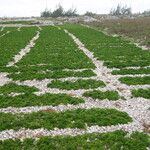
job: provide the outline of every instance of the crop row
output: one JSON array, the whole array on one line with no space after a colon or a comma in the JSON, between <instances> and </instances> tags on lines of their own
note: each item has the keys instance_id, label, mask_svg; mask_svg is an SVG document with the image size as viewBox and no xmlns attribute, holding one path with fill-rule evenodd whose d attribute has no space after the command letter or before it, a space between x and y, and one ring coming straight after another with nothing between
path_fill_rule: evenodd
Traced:
<instances>
[{"instance_id":1,"label":"crop row","mask_svg":"<svg viewBox=\"0 0 150 150\"><path fill-rule=\"evenodd\" d=\"M101 134L97 133L93 134L80 135L75 137L71 136L67 136L61 137L63 136L53 137L44 137L36 139L26 139L22 141L23 140L12 140L0 141L0 149L3 150L9 150L11 147L16 150L24 149L25 150L30 150L34 149L39 150L66 150L78 150L76 149L87 150L91 149L94 150L102 150L106 149L117 150L123 149L124 150L146 150L149 145L150 145L149 138L146 134L138 132L130 134L128 137L129 133L128 132L120 131L114 131L116 132L109 133L105 133Z\"/></svg>"},{"instance_id":2,"label":"crop row","mask_svg":"<svg viewBox=\"0 0 150 150\"><path fill-rule=\"evenodd\" d=\"M109 67L114 67L119 68L133 66L149 66L150 64L150 51L144 51L141 49L137 47L129 41L121 39L121 37L114 37L106 35L103 33L90 28L84 27L80 25L65 25L64 28L68 30L81 40L89 50L90 50L95 53L94 54L99 60L103 60L105 65Z\"/></svg>"},{"instance_id":3,"label":"crop row","mask_svg":"<svg viewBox=\"0 0 150 150\"><path fill-rule=\"evenodd\" d=\"M7 129L11 129L18 130L22 128L32 129L36 129L41 128L48 129L50 130L56 128L62 129L67 128L75 128L86 129L87 126L92 126L96 125L101 126L107 126L121 124L127 124L127 123L132 121L132 120L128 115L127 113L118 111L119 110L111 109L102 109L97 108L93 109L84 110L86 109L80 109L62 112L56 113L58 112L41 112L26 114L19 113L19 114L0 113L0 122L1 126L0 127L0 131L6 130Z\"/></svg>"},{"instance_id":4,"label":"crop row","mask_svg":"<svg viewBox=\"0 0 150 150\"><path fill-rule=\"evenodd\" d=\"M54 27L46 26L48 27L43 27L41 32L40 37L37 41L36 44L29 54L25 57L17 64L20 68L22 66L33 65L44 64L49 65L50 69L56 68L60 69L69 68L75 69L80 68L94 68L94 66L90 60L86 57L82 51L78 49L78 48L72 40L68 36L64 31L57 29L59 28Z\"/></svg>"},{"instance_id":5,"label":"crop row","mask_svg":"<svg viewBox=\"0 0 150 150\"><path fill-rule=\"evenodd\" d=\"M4 67L0 67L1 72L2 71L6 71L10 73L9 77L15 80L30 80L37 79L39 80L47 78L54 78L75 77L88 77L95 76L95 74L91 69L91 68L95 68L94 64L88 58L76 45L73 41L63 30L60 30L56 27L49 26L45 27L42 27L42 31L40 31L40 36L35 45L27 55L22 58L17 64L16 63L17 67L10 67L8 68ZM67 69L81 69L86 68L87 70L80 71L76 72L72 71L65 71L61 69Z\"/></svg>"},{"instance_id":6,"label":"crop row","mask_svg":"<svg viewBox=\"0 0 150 150\"><path fill-rule=\"evenodd\" d=\"M13 30L13 32L9 32L11 33L5 35L5 36L1 38L0 47L0 66L4 66L8 64L7 63L13 59L14 55L16 55L20 50L21 49L25 47L28 43L34 36L37 29L36 27L31 27L27 28L25 27L19 32L13 28L12 28L8 30ZM7 30L6 28L5 30Z\"/></svg>"}]
</instances>

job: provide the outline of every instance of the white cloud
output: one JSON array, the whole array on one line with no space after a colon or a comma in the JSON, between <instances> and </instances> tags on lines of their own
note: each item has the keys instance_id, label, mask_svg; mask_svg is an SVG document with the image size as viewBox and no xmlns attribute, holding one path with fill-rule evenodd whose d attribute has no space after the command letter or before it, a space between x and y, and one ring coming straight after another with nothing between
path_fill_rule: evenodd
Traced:
<instances>
[{"instance_id":1,"label":"white cloud","mask_svg":"<svg viewBox=\"0 0 150 150\"><path fill-rule=\"evenodd\" d=\"M58 3L61 3L65 9L69 9L71 7L76 7L79 13L83 13L87 11L87 10L90 11L98 13L108 13L112 7L116 7L117 4L120 3L124 5L127 4L127 5L132 7L133 11L133 12L137 12L146 10L150 9L150 0L121 0L97 0L0 0L0 16L39 16L41 11L45 9L47 5L47 8L53 10Z\"/></svg>"}]
</instances>

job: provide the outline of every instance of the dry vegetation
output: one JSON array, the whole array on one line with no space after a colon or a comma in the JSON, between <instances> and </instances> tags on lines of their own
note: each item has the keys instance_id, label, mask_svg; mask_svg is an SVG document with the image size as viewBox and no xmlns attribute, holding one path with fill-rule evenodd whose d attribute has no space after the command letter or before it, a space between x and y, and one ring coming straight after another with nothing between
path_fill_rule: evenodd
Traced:
<instances>
[{"instance_id":1,"label":"dry vegetation","mask_svg":"<svg viewBox=\"0 0 150 150\"><path fill-rule=\"evenodd\" d=\"M150 17L139 17L137 18L131 19L131 18L113 19L107 20L103 20L103 21L99 23L99 22L92 23L88 24L91 25L99 29L101 29L107 31L109 33L113 34L117 34L125 36L131 38L135 40L135 42L142 43L140 44L145 45L150 48Z\"/></svg>"}]
</instances>

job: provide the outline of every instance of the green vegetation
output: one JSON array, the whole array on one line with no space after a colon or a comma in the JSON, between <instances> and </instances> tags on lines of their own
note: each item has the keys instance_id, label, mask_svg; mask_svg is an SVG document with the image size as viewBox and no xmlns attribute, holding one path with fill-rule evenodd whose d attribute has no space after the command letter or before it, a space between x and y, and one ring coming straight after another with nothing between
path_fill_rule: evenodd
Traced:
<instances>
[{"instance_id":1,"label":"green vegetation","mask_svg":"<svg viewBox=\"0 0 150 150\"><path fill-rule=\"evenodd\" d=\"M139 69L126 69L116 70L112 71L112 74L117 75L117 74L121 75L134 74L132 75L137 74L150 74L150 68L141 68Z\"/></svg>"},{"instance_id":2,"label":"green vegetation","mask_svg":"<svg viewBox=\"0 0 150 150\"><path fill-rule=\"evenodd\" d=\"M12 83L10 83L3 86L0 86L0 94L8 95L9 94L13 92L14 93L25 93L29 94L35 92L39 91L38 90L38 89L34 87L22 86L24 85L19 85Z\"/></svg>"},{"instance_id":3,"label":"green vegetation","mask_svg":"<svg viewBox=\"0 0 150 150\"><path fill-rule=\"evenodd\" d=\"M38 89L37 89L33 87L24 86L13 84L15 83L9 83L11 84L7 84L1 87L0 88L0 94L3 94L1 95L0 96L0 108L13 107L18 107L35 106L45 106L49 105L56 106L60 104L64 104L64 105L68 104L72 104L77 105L75 104L83 103L84 101L83 99L75 98L76 97L71 97L65 94L46 94L38 96L32 93L34 92L38 92ZM13 96L8 95L12 93L17 93L22 95L20 95Z\"/></svg>"},{"instance_id":4,"label":"green vegetation","mask_svg":"<svg viewBox=\"0 0 150 150\"><path fill-rule=\"evenodd\" d=\"M43 137L35 140L33 139L27 139L23 141L19 140L12 140L0 141L0 149L3 150L14 150L12 149L18 150L22 149L27 150L34 150L32 149L41 150L75 150L79 149L86 150L102 150L106 149L117 150L123 149L121 150L146 150L150 145L149 136L143 133L136 132L131 134L132 135L128 136L129 132L120 131L116 131L111 133L95 134L89 134L72 137L73 136L66 136L60 137L62 136L54 137Z\"/></svg>"},{"instance_id":5,"label":"green vegetation","mask_svg":"<svg viewBox=\"0 0 150 150\"><path fill-rule=\"evenodd\" d=\"M94 91L86 92L82 95L86 97L92 97L90 98L102 100L104 99L113 100L118 100L120 98L117 91L105 91L107 92L97 91L96 90Z\"/></svg>"},{"instance_id":6,"label":"green vegetation","mask_svg":"<svg viewBox=\"0 0 150 150\"><path fill-rule=\"evenodd\" d=\"M146 76L144 77L123 77L119 79L122 83L124 83L128 85L139 85L150 84L150 76Z\"/></svg>"},{"instance_id":7,"label":"green vegetation","mask_svg":"<svg viewBox=\"0 0 150 150\"><path fill-rule=\"evenodd\" d=\"M101 87L104 87L105 85L103 81L98 81L90 79L88 80L78 80L74 82L68 81L64 81L64 82L57 80L53 80L49 85L48 83L48 87L52 88L56 88L69 90L74 89L72 90L85 89L89 89Z\"/></svg>"},{"instance_id":8,"label":"green vegetation","mask_svg":"<svg viewBox=\"0 0 150 150\"><path fill-rule=\"evenodd\" d=\"M80 72L68 71L59 70L49 71L50 70L46 71L38 70L39 71L35 70L29 70L25 71L21 71L19 74L13 73L7 76L13 79L14 80L31 80L35 79L40 80L48 78L47 79L53 78L55 79L59 78L72 77L88 77L95 76L95 73L91 70L85 70L81 72L79 71Z\"/></svg>"},{"instance_id":9,"label":"green vegetation","mask_svg":"<svg viewBox=\"0 0 150 150\"><path fill-rule=\"evenodd\" d=\"M6 31L2 30L4 31L0 31L0 36L2 36L4 34L6 34ZM0 38L1 38L2 37L0 37Z\"/></svg>"},{"instance_id":10,"label":"green vegetation","mask_svg":"<svg viewBox=\"0 0 150 150\"><path fill-rule=\"evenodd\" d=\"M83 101L85 100L69 96L65 94L46 94L39 96L35 95L31 93L24 93L26 94L16 96L14 97L4 95L6 96L0 96L0 108L13 107L19 107L36 106L50 106L48 105L56 106L61 104L65 105L70 104L76 105L77 104L85 102Z\"/></svg>"},{"instance_id":11,"label":"green vegetation","mask_svg":"<svg viewBox=\"0 0 150 150\"><path fill-rule=\"evenodd\" d=\"M150 99L150 89L136 89L138 90L133 90L132 93L133 96L136 97L142 97L148 99Z\"/></svg>"},{"instance_id":12,"label":"green vegetation","mask_svg":"<svg viewBox=\"0 0 150 150\"><path fill-rule=\"evenodd\" d=\"M48 129L61 128L59 129L68 128L86 128L86 124L88 126L98 125L101 126L105 126L121 124L125 124L132 121L132 120L128 115L127 113L118 111L114 109L100 109L96 108L98 109L88 109L90 110L80 109L58 113L54 112L40 112L28 114L18 114L0 113L0 122L1 126L0 127L0 131L8 129L12 129L17 130L21 128L35 129L42 128Z\"/></svg>"},{"instance_id":13,"label":"green vegetation","mask_svg":"<svg viewBox=\"0 0 150 150\"><path fill-rule=\"evenodd\" d=\"M33 21L3 21L5 22L0 22L0 24L26 24L24 25L28 24L31 24L35 22Z\"/></svg>"},{"instance_id":14,"label":"green vegetation","mask_svg":"<svg viewBox=\"0 0 150 150\"><path fill-rule=\"evenodd\" d=\"M92 62L77 46L73 41L63 30L60 30L56 27L50 26L46 26L41 28L43 29L41 32L39 39L37 40L35 45L29 53L21 60L16 64L18 66L12 67L8 67L0 66L0 71L3 72L7 72L11 73L7 76L15 80L31 80L36 79L41 80L47 78L53 78L76 77L88 77L95 76L95 74L91 69L95 68L94 64ZM88 69L80 72L69 71L65 71L62 69L86 69L84 68ZM22 28L21 32L25 31ZM27 27L27 34L29 29ZM13 41L16 41L15 37ZM16 49L20 50L20 47ZM9 45L9 47L13 47L11 46Z\"/></svg>"},{"instance_id":15,"label":"green vegetation","mask_svg":"<svg viewBox=\"0 0 150 150\"><path fill-rule=\"evenodd\" d=\"M93 52L94 52L95 58L96 56L99 60L103 60L105 65L108 67L113 67L120 68L132 66L149 66L150 64L150 51L144 51L141 49L137 47L129 41L125 40L124 40L120 37L114 37L106 35L103 33L96 30L78 25L65 25L62 27L68 30L81 40L83 44L85 44L86 47Z\"/></svg>"},{"instance_id":16,"label":"green vegetation","mask_svg":"<svg viewBox=\"0 0 150 150\"><path fill-rule=\"evenodd\" d=\"M36 29L38 28L34 27L23 27L19 33L17 30L15 30L13 31L8 34L7 34L3 37L0 39L1 40L0 45L0 66L4 66L5 65L14 58L12 57L17 54L20 50L21 49L25 47L28 43L34 36L36 33ZM11 27L10 29L12 29Z\"/></svg>"},{"instance_id":17,"label":"green vegetation","mask_svg":"<svg viewBox=\"0 0 150 150\"><path fill-rule=\"evenodd\" d=\"M49 65L50 68L48 69L64 69L68 68L72 69L89 68L95 68L94 64L89 60L87 56L85 56L83 52L80 50L78 48L71 38L62 30L59 30L58 28L51 26L45 26L47 27L42 27L43 30L41 32L40 37L37 41L36 44L32 49L29 54L20 61L20 62L16 64L21 68L22 66L29 65L45 64Z\"/></svg>"}]
</instances>

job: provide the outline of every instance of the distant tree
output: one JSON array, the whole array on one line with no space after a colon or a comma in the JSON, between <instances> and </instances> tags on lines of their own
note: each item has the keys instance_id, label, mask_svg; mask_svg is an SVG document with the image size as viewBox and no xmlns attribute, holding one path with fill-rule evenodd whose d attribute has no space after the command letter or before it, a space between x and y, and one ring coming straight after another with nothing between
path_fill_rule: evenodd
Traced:
<instances>
[{"instance_id":1,"label":"distant tree","mask_svg":"<svg viewBox=\"0 0 150 150\"><path fill-rule=\"evenodd\" d=\"M113 9L115 8L111 9L110 14L116 16L127 15L131 15L132 13L132 12L131 8L126 6L121 6L119 3L117 7L118 8Z\"/></svg>"},{"instance_id":2,"label":"distant tree","mask_svg":"<svg viewBox=\"0 0 150 150\"><path fill-rule=\"evenodd\" d=\"M92 17L96 15L95 13L87 11L84 15L87 16L91 16Z\"/></svg>"},{"instance_id":3,"label":"distant tree","mask_svg":"<svg viewBox=\"0 0 150 150\"><path fill-rule=\"evenodd\" d=\"M52 13L50 13L52 12L46 9L42 12L41 13L41 17L50 17Z\"/></svg>"},{"instance_id":4,"label":"distant tree","mask_svg":"<svg viewBox=\"0 0 150 150\"><path fill-rule=\"evenodd\" d=\"M142 14L145 16L150 16L150 10L146 10L148 11L144 11Z\"/></svg>"},{"instance_id":5,"label":"distant tree","mask_svg":"<svg viewBox=\"0 0 150 150\"><path fill-rule=\"evenodd\" d=\"M73 16L78 16L77 11L76 9L72 8L69 9L69 10L64 13L64 16L70 17Z\"/></svg>"},{"instance_id":6,"label":"distant tree","mask_svg":"<svg viewBox=\"0 0 150 150\"><path fill-rule=\"evenodd\" d=\"M54 18L66 16L70 17L73 16L78 16L77 11L76 9L72 8L71 8L67 11L65 11L63 7L59 4L53 12L49 11L50 10L44 9L46 10L41 13L41 17L54 17Z\"/></svg>"},{"instance_id":7,"label":"distant tree","mask_svg":"<svg viewBox=\"0 0 150 150\"><path fill-rule=\"evenodd\" d=\"M51 16L54 17L59 17L64 16L64 11L63 7L59 4L58 6L53 12Z\"/></svg>"}]
</instances>

